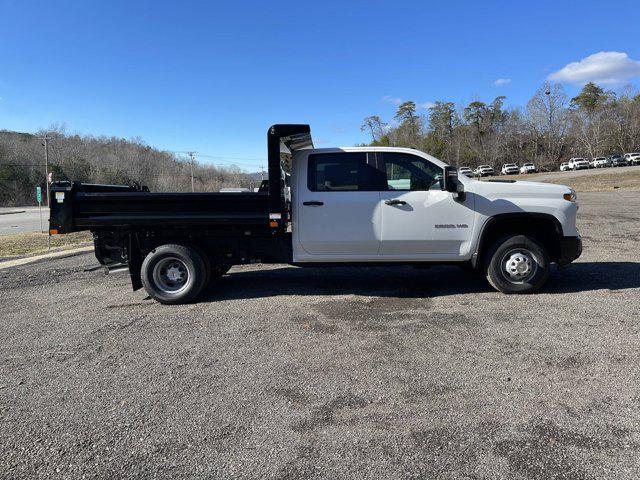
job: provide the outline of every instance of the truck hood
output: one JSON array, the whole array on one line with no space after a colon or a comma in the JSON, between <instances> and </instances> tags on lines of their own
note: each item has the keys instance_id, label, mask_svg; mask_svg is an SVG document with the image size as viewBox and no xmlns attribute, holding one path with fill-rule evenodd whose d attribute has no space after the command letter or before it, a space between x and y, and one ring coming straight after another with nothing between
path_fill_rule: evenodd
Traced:
<instances>
[{"instance_id":1,"label":"truck hood","mask_svg":"<svg viewBox=\"0 0 640 480\"><path fill-rule=\"evenodd\" d=\"M560 199L564 193L568 193L571 189L567 186L548 183L521 181L474 181L470 182L468 190L490 199L501 198L536 198L556 198Z\"/></svg>"}]
</instances>

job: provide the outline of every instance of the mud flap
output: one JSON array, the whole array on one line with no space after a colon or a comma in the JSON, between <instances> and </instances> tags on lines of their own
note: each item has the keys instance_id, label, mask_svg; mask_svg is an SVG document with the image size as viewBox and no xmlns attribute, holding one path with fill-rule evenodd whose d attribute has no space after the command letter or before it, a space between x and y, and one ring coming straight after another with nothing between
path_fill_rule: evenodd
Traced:
<instances>
[{"instance_id":1,"label":"mud flap","mask_svg":"<svg viewBox=\"0 0 640 480\"><path fill-rule=\"evenodd\" d=\"M128 237L127 251L129 272L133 291L140 290L143 286L141 279L141 271L142 259L138 239L136 234L130 234Z\"/></svg>"}]
</instances>

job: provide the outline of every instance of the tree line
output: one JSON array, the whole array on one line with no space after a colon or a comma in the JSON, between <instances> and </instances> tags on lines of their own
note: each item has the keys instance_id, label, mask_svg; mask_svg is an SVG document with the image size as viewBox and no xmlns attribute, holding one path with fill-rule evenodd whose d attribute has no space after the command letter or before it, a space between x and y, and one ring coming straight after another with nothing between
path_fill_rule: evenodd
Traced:
<instances>
[{"instance_id":1,"label":"tree line","mask_svg":"<svg viewBox=\"0 0 640 480\"><path fill-rule=\"evenodd\" d=\"M500 165L506 163L534 162L541 169L556 169L561 162L573 157L592 157L640 151L640 95L629 86L617 94L592 83L586 84L577 96L569 99L561 84L544 83L523 108L504 108L505 96L499 96L488 103L478 100L460 106L448 101L437 101L429 108L426 115L419 115L414 101L400 102L393 121L389 123L374 115L365 118L361 130L370 134L372 146L394 146L415 148L431 154L453 165L475 167L481 164Z\"/></svg>"},{"instance_id":2,"label":"tree line","mask_svg":"<svg viewBox=\"0 0 640 480\"><path fill-rule=\"evenodd\" d=\"M63 128L57 127L35 134L0 131L0 206L31 205L36 203L35 188L41 185L45 204L45 168L43 136L48 135L49 168L54 180L69 180L93 183L118 184L136 184L147 185L153 191L191 191L191 161L174 153L155 149L137 138L129 140L113 137L97 137L66 134ZM260 180L236 166L222 167L203 164L196 161L193 165L195 191L217 191L223 187L257 187Z\"/></svg>"}]
</instances>

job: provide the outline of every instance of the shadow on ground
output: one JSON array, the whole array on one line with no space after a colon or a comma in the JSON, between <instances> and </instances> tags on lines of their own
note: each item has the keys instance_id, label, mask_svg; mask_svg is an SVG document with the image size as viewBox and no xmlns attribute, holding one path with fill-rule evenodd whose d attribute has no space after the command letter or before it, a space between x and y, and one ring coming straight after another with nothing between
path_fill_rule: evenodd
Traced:
<instances>
[{"instance_id":1,"label":"shadow on ground","mask_svg":"<svg viewBox=\"0 0 640 480\"><path fill-rule=\"evenodd\" d=\"M490 292L494 291L487 283L483 275L464 271L454 266L439 266L428 269L418 269L409 267L309 267L302 268L286 266L260 270L233 272L214 282L201 300L210 301L255 298L288 295L355 295L404 298L423 297L433 297L462 294ZM580 262L572 265L561 271L554 270L541 293L555 294L572 293L606 289L613 290L640 288L640 263L624 262Z\"/></svg>"}]
</instances>

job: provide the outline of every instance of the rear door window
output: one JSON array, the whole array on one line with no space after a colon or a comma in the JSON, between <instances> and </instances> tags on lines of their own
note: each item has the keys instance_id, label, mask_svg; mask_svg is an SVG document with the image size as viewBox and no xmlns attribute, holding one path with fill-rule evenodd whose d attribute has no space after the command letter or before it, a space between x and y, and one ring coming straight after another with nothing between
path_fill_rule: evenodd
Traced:
<instances>
[{"instance_id":1,"label":"rear door window","mask_svg":"<svg viewBox=\"0 0 640 480\"><path fill-rule=\"evenodd\" d=\"M331 153L313 154L308 157L308 187L310 191L324 192L341 191L372 191L381 190L380 173L374 166L369 163L365 152L333 152Z\"/></svg>"}]
</instances>

